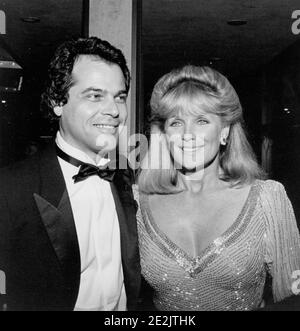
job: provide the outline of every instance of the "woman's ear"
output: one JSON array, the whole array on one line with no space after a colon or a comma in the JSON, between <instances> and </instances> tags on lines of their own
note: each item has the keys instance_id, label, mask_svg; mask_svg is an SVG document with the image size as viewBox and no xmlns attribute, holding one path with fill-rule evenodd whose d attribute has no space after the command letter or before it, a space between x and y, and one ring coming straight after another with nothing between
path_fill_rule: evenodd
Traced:
<instances>
[{"instance_id":1,"label":"woman's ear","mask_svg":"<svg viewBox=\"0 0 300 331\"><path fill-rule=\"evenodd\" d=\"M227 126L222 129L221 134L220 141L221 145L226 145L227 143L227 141L229 134L230 127L228 126Z\"/></svg>"}]
</instances>

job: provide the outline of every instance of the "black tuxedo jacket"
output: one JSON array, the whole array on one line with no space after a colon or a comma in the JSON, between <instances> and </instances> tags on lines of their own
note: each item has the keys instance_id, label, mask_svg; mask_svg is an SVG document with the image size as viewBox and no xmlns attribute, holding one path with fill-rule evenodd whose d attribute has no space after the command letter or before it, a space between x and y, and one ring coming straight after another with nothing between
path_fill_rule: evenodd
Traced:
<instances>
[{"instance_id":1,"label":"black tuxedo jacket","mask_svg":"<svg viewBox=\"0 0 300 331\"><path fill-rule=\"evenodd\" d=\"M81 268L79 247L73 215L62 172L56 156L53 144L44 151L9 168L0 171L0 269L6 274L6 299L9 310L73 310L76 303L79 289ZM131 186L132 182L132 176L129 170L118 170L111 186L114 198L120 227L123 271L129 310L134 310L136 306L140 287L140 269L136 223L136 203L133 198Z\"/></svg>"}]
</instances>

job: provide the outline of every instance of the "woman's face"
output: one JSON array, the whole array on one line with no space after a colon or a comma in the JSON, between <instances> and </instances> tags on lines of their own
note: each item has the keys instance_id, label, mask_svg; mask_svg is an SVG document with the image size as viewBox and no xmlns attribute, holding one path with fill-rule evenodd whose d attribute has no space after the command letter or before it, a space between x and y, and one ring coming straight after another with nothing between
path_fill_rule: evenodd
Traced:
<instances>
[{"instance_id":1,"label":"woman's face","mask_svg":"<svg viewBox=\"0 0 300 331\"><path fill-rule=\"evenodd\" d=\"M220 142L223 135L227 139L228 128L223 128L223 127L220 117L214 114L208 113L200 110L197 114L186 112L182 112L168 119L165 124L165 130L167 145L176 165L177 169L184 169L188 171L201 170L208 166L215 160L218 155L220 147Z\"/></svg>"}]
</instances>

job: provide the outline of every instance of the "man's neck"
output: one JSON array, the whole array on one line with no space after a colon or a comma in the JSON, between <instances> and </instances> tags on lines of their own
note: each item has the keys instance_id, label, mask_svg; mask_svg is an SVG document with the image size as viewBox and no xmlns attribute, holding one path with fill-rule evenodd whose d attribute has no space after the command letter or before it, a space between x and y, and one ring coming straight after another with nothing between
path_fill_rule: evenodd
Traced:
<instances>
[{"instance_id":1,"label":"man's neck","mask_svg":"<svg viewBox=\"0 0 300 331\"><path fill-rule=\"evenodd\" d=\"M64 138L60 131L58 131L57 134L56 139L56 143L60 149L64 150L63 151L71 156L76 158L85 163L90 163L98 166L102 166L108 163L109 161L110 160L100 153L96 153L91 151L86 151L72 144L64 139Z\"/></svg>"}]
</instances>

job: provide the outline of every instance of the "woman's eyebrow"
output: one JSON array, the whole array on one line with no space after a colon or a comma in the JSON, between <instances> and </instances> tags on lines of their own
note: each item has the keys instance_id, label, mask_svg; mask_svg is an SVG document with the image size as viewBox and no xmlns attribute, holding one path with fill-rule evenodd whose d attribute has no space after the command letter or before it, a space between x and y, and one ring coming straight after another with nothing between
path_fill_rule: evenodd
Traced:
<instances>
[{"instance_id":1,"label":"woman's eyebrow","mask_svg":"<svg viewBox=\"0 0 300 331\"><path fill-rule=\"evenodd\" d=\"M197 118L201 118L206 117L204 118L208 117L208 115L204 113L200 114L202 113L198 114L196 114L195 117Z\"/></svg>"},{"instance_id":2,"label":"woman's eyebrow","mask_svg":"<svg viewBox=\"0 0 300 331\"><path fill-rule=\"evenodd\" d=\"M168 117L168 121L180 120L184 120L179 116L173 116L169 118Z\"/></svg>"}]
</instances>

